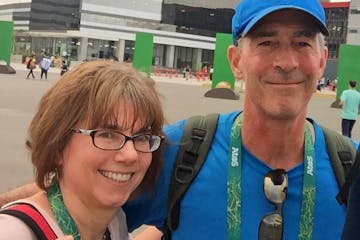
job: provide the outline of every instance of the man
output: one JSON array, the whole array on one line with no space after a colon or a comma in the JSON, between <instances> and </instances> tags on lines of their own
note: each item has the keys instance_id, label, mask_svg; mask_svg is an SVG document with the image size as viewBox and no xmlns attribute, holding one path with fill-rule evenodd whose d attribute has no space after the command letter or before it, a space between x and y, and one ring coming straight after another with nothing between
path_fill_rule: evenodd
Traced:
<instances>
[{"instance_id":1,"label":"man","mask_svg":"<svg viewBox=\"0 0 360 240\"><path fill-rule=\"evenodd\" d=\"M181 203L179 226L172 235L172 240L211 239L221 240L230 239L326 239L339 239L345 216L345 207L339 205L335 197L339 191L326 148L323 132L316 122L306 118L307 106L315 88L317 81L324 73L328 51L325 45L324 36L328 34L326 27L324 10L317 0L242 0L236 9L232 27L234 45L228 49L228 56L231 67L236 79L243 79L247 85L244 100L244 111L220 115L216 132L205 162ZM154 195L129 202L126 208L129 229L134 229L145 223L162 229L167 214L168 192L170 179L185 121L164 128L170 140L164 158L163 172L160 178Z\"/></svg>"},{"instance_id":2,"label":"man","mask_svg":"<svg viewBox=\"0 0 360 240\"><path fill-rule=\"evenodd\" d=\"M358 112L360 104L360 93L355 89L356 85L356 81L349 81L349 89L345 90L342 92L339 105L342 107L342 111L341 115L342 119L342 134L347 137L351 138L351 133L358 116Z\"/></svg>"},{"instance_id":3,"label":"man","mask_svg":"<svg viewBox=\"0 0 360 240\"><path fill-rule=\"evenodd\" d=\"M328 54L324 39L328 32L326 28L324 10L317 0L242 0L236 9L232 24L232 31L234 43L228 50L228 56L231 67L236 79L243 79L246 84L243 113L224 114L220 116L217 129L205 163L181 203L179 226L172 235L172 239L331 239L340 239L345 216L345 207L339 206L335 199L338 189L327 151L322 130L313 120L306 118L308 104L318 81L323 75ZM161 229L167 211L166 206L170 174L177 150L177 146L169 146L165 155L164 173L160 180L154 200L145 204L129 203L127 210L129 228L145 223L156 226ZM165 128L171 142L179 143L183 130L184 122Z\"/></svg>"}]
</instances>

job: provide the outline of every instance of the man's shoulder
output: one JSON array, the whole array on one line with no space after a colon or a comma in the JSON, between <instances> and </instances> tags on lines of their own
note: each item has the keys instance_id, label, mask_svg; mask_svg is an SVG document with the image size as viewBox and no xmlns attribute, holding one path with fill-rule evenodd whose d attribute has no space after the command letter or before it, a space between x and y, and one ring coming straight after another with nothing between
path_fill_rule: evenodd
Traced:
<instances>
[{"instance_id":1,"label":"man's shoulder","mask_svg":"<svg viewBox=\"0 0 360 240\"><path fill-rule=\"evenodd\" d=\"M175 131L175 132L180 130L181 131L183 130L189 118L185 118L168 125L163 126L165 127L164 128L165 133L170 134ZM218 121L218 125L227 124L225 123L232 124L234 120L239 113L239 111L233 111L235 112L224 113L220 113L219 116Z\"/></svg>"},{"instance_id":2,"label":"man's shoulder","mask_svg":"<svg viewBox=\"0 0 360 240\"><path fill-rule=\"evenodd\" d=\"M184 132L185 127L189 118L186 118L173 123L168 125L165 125L163 129L170 143L178 143L180 142ZM237 110L236 112L224 113L219 114L219 116L216 127L215 135L222 134L227 134L230 130L235 118L239 113Z\"/></svg>"},{"instance_id":3,"label":"man's shoulder","mask_svg":"<svg viewBox=\"0 0 360 240\"><path fill-rule=\"evenodd\" d=\"M349 93L350 89L347 89L343 91L341 95L345 95Z\"/></svg>"}]
</instances>

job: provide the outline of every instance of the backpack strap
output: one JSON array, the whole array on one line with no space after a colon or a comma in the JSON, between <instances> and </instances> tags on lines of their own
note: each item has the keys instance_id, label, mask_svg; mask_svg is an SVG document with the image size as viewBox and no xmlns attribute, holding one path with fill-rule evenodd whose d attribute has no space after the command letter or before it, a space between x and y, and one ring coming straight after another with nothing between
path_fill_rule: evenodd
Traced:
<instances>
[{"instance_id":1,"label":"backpack strap","mask_svg":"<svg viewBox=\"0 0 360 240\"><path fill-rule=\"evenodd\" d=\"M345 180L345 182L340 189L340 190L336 198L338 201L340 205L344 203L347 204L349 195L350 193L350 188L355 180L355 179L357 176L360 164L360 148L358 148L355 155L355 159L353 160L352 165L348 172L347 173Z\"/></svg>"},{"instance_id":2,"label":"backpack strap","mask_svg":"<svg viewBox=\"0 0 360 240\"><path fill-rule=\"evenodd\" d=\"M322 127L324 134L328 153L330 157L331 164L335 174L340 190L336 198L340 205L347 202L349 190L351 184L356 174L355 167L352 167L354 162L355 150L353 145L351 141L347 139L342 135L336 132L325 127ZM356 164L359 165L359 163Z\"/></svg>"},{"instance_id":3,"label":"backpack strap","mask_svg":"<svg viewBox=\"0 0 360 240\"><path fill-rule=\"evenodd\" d=\"M210 114L205 116L194 116L188 119L184 129L182 139L179 147L175 164L173 170L168 196L168 214L164 226L164 233L162 239L171 240L171 233L177 228L179 223L180 207L181 201L192 182L196 177L204 162L207 156L208 151L211 145L214 134L215 133L219 114Z\"/></svg>"},{"instance_id":4,"label":"backpack strap","mask_svg":"<svg viewBox=\"0 0 360 240\"><path fill-rule=\"evenodd\" d=\"M54 240L58 238L46 220L38 210L30 204L26 203L17 203L12 205L5 209L0 211L0 214L5 214L13 216L23 221L27 226L31 228L37 239L42 240Z\"/></svg>"}]
</instances>

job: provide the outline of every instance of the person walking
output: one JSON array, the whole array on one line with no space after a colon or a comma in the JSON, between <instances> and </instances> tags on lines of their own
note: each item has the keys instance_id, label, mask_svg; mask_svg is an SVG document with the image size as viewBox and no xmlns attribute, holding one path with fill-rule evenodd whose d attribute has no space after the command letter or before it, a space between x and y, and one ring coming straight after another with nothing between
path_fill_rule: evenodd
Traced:
<instances>
[{"instance_id":1,"label":"person walking","mask_svg":"<svg viewBox=\"0 0 360 240\"><path fill-rule=\"evenodd\" d=\"M356 81L349 81L349 89L343 91L341 95L339 104L342 108L341 114L342 120L341 124L342 128L342 134L347 137L351 138L352 135L351 135L353 127L358 117L358 113L360 105L360 93L355 89L356 85Z\"/></svg>"},{"instance_id":2,"label":"person walking","mask_svg":"<svg viewBox=\"0 0 360 240\"><path fill-rule=\"evenodd\" d=\"M65 60L62 60L61 68L60 75L61 76L65 74L69 69L67 64Z\"/></svg>"},{"instance_id":3,"label":"person walking","mask_svg":"<svg viewBox=\"0 0 360 240\"><path fill-rule=\"evenodd\" d=\"M185 68L183 70L183 77L186 78L187 81L190 77L191 71L190 65L188 63Z\"/></svg>"},{"instance_id":4,"label":"person walking","mask_svg":"<svg viewBox=\"0 0 360 240\"><path fill-rule=\"evenodd\" d=\"M35 78L33 71L36 67L36 61L35 56L33 53L28 59L26 65L26 67L29 71L26 77L26 79L29 79L30 75L31 75L34 80Z\"/></svg>"},{"instance_id":5,"label":"person walking","mask_svg":"<svg viewBox=\"0 0 360 240\"><path fill-rule=\"evenodd\" d=\"M210 65L209 70L209 78L211 82L213 78L213 74L214 70L213 65Z\"/></svg>"},{"instance_id":6,"label":"person walking","mask_svg":"<svg viewBox=\"0 0 360 240\"><path fill-rule=\"evenodd\" d=\"M44 55L40 64L41 72L41 78L42 80L44 74L45 78L46 80L47 78L47 74L52 62L46 55Z\"/></svg>"}]
</instances>

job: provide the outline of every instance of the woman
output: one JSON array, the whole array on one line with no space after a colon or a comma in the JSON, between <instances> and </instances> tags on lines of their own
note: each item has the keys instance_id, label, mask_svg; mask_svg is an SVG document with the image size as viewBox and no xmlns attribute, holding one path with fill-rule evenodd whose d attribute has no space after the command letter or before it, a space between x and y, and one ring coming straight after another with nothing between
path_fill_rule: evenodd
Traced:
<instances>
[{"instance_id":1,"label":"woman","mask_svg":"<svg viewBox=\"0 0 360 240\"><path fill-rule=\"evenodd\" d=\"M57 237L72 235L74 239L129 239L125 217L115 217L120 208L129 198L134 198L140 194L151 189L159 173L161 162L163 133L162 128L164 120L161 104L152 81L128 66L111 61L90 61L82 64L62 77L41 99L39 108L30 125L27 144L35 170L36 183L44 191L22 200L7 204L4 208L10 208L20 202L29 204L43 215ZM15 217L0 213L0 239L37 239L34 234L27 225Z\"/></svg>"},{"instance_id":2,"label":"woman","mask_svg":"<svg viewBox=\"0 0 360 240\"><path fill-rule=\"evenodd\" d=\"M28 70L29 68L29 71L26 77L26 79L30 79L29 78L31 74L33 79L35 78L33 71L36 67L36 62L35 55L33 54L27 59L26 66Z\"/></svg>"}]
</instances>

